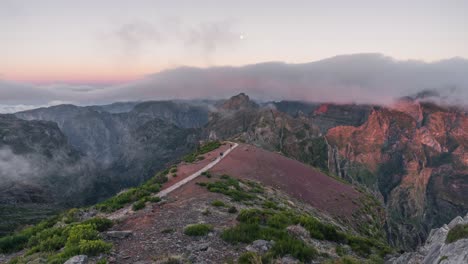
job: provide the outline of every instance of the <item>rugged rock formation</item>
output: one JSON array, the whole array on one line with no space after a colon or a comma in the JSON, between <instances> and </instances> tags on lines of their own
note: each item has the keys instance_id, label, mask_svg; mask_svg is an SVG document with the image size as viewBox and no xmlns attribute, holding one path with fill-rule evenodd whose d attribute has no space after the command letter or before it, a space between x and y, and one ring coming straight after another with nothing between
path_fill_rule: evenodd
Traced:
<instances>
[{"instance_id":1,"label":"rugged rock formation","mask_svg":"<svg viewBox=\"0 0 468 264\"><path fill-rule=\"evenodd\" d=\"M321 104L321 105L311 113L310 112L309 117L313 124L320 128L321 132L325 133L331 128L338 126L359 126L363 124L367 119L372 109L372 106L364 105L345 105L325 103L327 104Z\"/></svg>"},{"instance_id":2,"label":"rugged rock formation","mask_svg":"<svg viewBox=\"0 0 468 264\"><path fill-rule=\"evenodd\" d=\"M390 239L403 248L412 248L423 242L430 228L448 221L455 216L464 213L468 210L468 197L464 191L468 186L466 154L468 149L468 117L461 111L453 111L428 104L403 102L394 109L382 108L374 108L366 123L358 127L340 126L330 129L326 136L329 147L329 167L332 172L350 181L362 184L380 193L387 204L389 217L388 228Z\"/></svg>"},{"instance_id":3,"label":"rugged rock formation","mask_svg":"<svg viewBox=\"0 0 468 264\"><path fill-rule=\"evenodd\" d=\"M457 225L468 225L468 214L463 218L459 216L454 219L448 224L436 229L432 229L424 245L414 252L409 252L397 257L395 257L387 261L387 264L430 264L434 263L447 264L459 264L468 263L468 238L458 240L451 243L447 242L447 234Z\"/></svg>"}]
</instances>

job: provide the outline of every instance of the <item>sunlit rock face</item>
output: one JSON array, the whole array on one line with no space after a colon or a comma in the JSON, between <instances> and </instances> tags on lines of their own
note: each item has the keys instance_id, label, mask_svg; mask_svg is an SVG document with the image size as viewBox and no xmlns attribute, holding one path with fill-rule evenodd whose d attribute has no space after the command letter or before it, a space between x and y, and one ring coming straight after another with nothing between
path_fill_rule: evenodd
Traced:
<instances>
[{"instance_id":1,"label":"sunlit rock face","mask_svg":"<svg viewBox=\"0 0 468 264\"><path fill-rule=\"evenodd\" d=\"M326 136L329 147L329 163L331 171L351 181L363 184L381 194L388 207L388 232L391 240L398 246L404 248L413 248L422 243L431 228L446 222L457 215L465 213L468 209L468 196L464 192L468 187L468 171L466 154L468 150L468 116L461 110L443 108L429 103L409 102L401 102L394 108L374 108L366 122L359 127L347 126L338 126L330 129Z\"/></svg>"}]
</instances>

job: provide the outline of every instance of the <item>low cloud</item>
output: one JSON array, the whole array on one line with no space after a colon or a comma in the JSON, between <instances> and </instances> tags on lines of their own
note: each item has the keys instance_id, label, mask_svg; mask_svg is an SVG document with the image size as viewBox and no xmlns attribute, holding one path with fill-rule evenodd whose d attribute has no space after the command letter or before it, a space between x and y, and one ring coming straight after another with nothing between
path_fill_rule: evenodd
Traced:
<instances>
[{"instance_id":1,"label":"low cloud","mask_svg":"<svg viewBox=\"0 0 468 264\"><path fill-rule=\"evenodd\" d=\"M10 148L6 147L2 147L0 150L0 182L7 182L28 180L32 178L31 176L35 173L33 169L33 165L31 163L28 159L24 157L19 155L15 155Z\"/></svg>"},{"instance_id":2,"label":"low cloud","mask_svg":"<svg viewBox=\"0 0 468 264\"><path fill-rule=\"evenodd\" d=\"M3 86L0 92L0 104L13 101L24 104L21 99L28 101L46 97L50 101L56 100L68 101L80 104L106 103L118 101L130 101L172 99L213 99L226 98L243 91L258 100L297 100L321 102L360 103L372 103L383 104L390 103L396 98L417 94L423 91L432 91L425 96L442 99L446 103L468 106L468 61L459 58L430 63L419 61L400 61L378 54L357 54L340 56L315 62L302 64L289 64L278 62L258 64L241 67L222 67L200 68L183 67L154 74L141 80L117 86L104 87L77 92L72 89L59 93L55 90L21 86L23 90L17 89L18 85L10 89Z\"/></svg>"}]
</instances>

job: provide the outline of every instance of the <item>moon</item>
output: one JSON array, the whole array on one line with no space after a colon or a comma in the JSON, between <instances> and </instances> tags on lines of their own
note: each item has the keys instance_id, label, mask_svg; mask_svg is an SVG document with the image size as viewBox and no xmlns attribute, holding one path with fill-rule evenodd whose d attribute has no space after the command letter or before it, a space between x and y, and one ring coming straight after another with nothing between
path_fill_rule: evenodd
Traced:
<instances>
[{"instance_id":1,"label":"moon","mask_svg":"<svg viewBox=\"0 0 468 264\"><path fill-rule=\"evenodd\" d=\"M245 37L242 33L239 37L240 40L244 40L245 38Z\"/></svg>"}]
</instances>

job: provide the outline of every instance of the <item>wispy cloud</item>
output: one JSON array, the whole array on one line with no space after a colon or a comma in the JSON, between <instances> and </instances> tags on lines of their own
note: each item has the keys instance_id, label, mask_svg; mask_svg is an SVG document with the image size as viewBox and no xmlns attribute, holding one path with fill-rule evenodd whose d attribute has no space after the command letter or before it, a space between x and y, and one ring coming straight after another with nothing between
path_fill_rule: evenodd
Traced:
<instances>
[{"instance_id":1,"label":"wispy cloud","mask_svg":"<svg viewBox=\"0 0 468 264\"><path fill-rule=\"evenodd\" d=\"M151 49L155 51L169 47L179 49L179 53L197 53L206 61L208 66L211 61L211 55L217 51L225 47L233 47L239 40L239 34L235 29L235 22L231 20L213 21L202 22L196 26L183 24L183 21L177 18L166 18L155 22L144 20L136 20L122 24L115 28L104 34L105 37L106 47L117 47L119 51L126 59L137 58L142 54L144 49ZM118 45L108 43L112 41Z\"/></svg>"}]
</instances>

